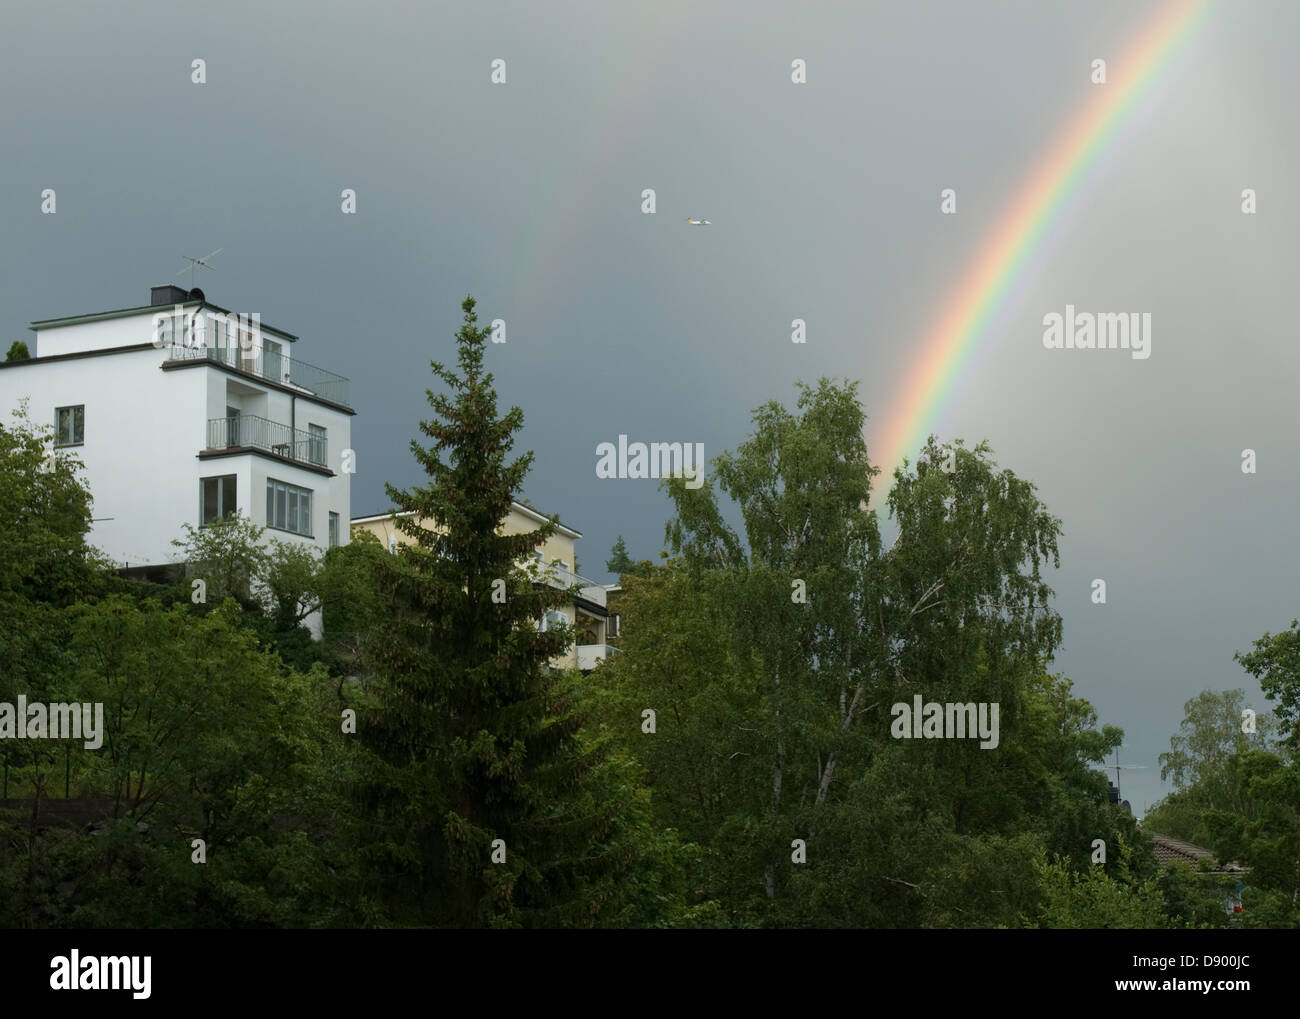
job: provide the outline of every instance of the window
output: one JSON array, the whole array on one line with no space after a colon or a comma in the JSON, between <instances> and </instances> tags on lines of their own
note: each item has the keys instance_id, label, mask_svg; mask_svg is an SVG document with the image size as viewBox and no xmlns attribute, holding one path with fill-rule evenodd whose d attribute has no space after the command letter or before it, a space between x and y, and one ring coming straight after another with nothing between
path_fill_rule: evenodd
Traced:
<instances>
[{"instance_id":1,"label":"window","mask_svg":"<svg viewBox=\"0 0 1300 1019\"><path fill-rule=\"evenodd\" d=\"M196 313L185 320L185 347L192 349L201 349L205 347L207 339L205 318L200 314Z\"/></svg>"},{"instance_id":2,"label":"window","mask_svg":"<svg viewBox=\"0 0 1300 1019\"><path fill-rule=\"evenodd\" d=\"M221 362L231 366L236 366L239 354L237 340L232 334L225 319L220 316L213 316L211 328L212 340L210 345L212 349L212 355Z\"/></svg>"},{"instance_id":3,"label":"window","mask_svg":"<svg viewBox=\"0 0 1300 1019\"><path fill-rule=\"evenodd\" d=\"M171 313L154 313L153 322L155 337L155 343L159 348L177 346L180 335L180 325Z\"/></svg>"},{"instance_id":4,"label":"window","mask_svg":"<svg viewBox=\"0 0 1300 1019\"><path fill-rule=\"evenodd\" d=\"M568 619L565 613L556 609L549 609L544 614L542 619L541 628L541 632L547 632L558 627L562 627L568 624Z\"/></svg>"},{"instance_id":5,"label":"window","mask_svg":"<svg viewBox=\"0 0 1300 1019\"><path fill-rule=\"evenodd\" d=\"M268 478L266 514L267 526L311 537L312 533L312 491L290 485Z\"/></svg>"},{"instance_id":6,"label":"window","mask_svg":"<svg viewBox=\"0 0 1300 1019\"><path fill-rule=\"evenodd\" d=\"M60 446L79 445L84 443L84 405L61 407L56 409L56 430L55 445Z\"/></svg>"},{"instance_id":7,"label":"window","mask_svg":"<svg viewBox=\"0 0 1300 1019\"><path fill-rule=\"evenodd\" d=\"M277 382L286 381L282 376L282 348L281 343L264 338L264 377Z\"/></svg>"},{"instance_id":8,"label":"window","mask_svg":"<svg viewBox=\"0 0 1300 1019\"><path fill-rule=\"evenodd\" d=\"M339 519L339 514L335 512L330 512L328 516L328 528L329 548L337 547L339 543L338 537Z\"/></svg>"},{"instance_id":9,"label":"window","mask_svg":"<svg viewBox=\"0 0 1300 1019\"><path fill-rule=\"evenodd\" d=\"M236 476L231 475L201 479L201 505L200 520L201 526L205 526L223 517L233 515L237 512L237 494Z\"/></svg>"},{"instance_id":10,"label":"window","mask_svg":"<svg viewBox=\"0 0 1300 1019\"><path fill-rule=\"evenodd\" d=\"M326 445L326 431L324 427L313 424L308 424L309 441L308 446L309 462L324 467L327 458Z\"/></svg>"},{"instance_id":11,"label":"window","mask_svg":"<svg viewBox=\"0 0 1300 1019\"><path fill-rule=\"evenodd\" d=\"M256 374L255 369L258 352L253 342L253 334L248 330L236 327L228 327L229 343L232 347L232 365L239 358L238 368Z\"/></svg>"}]
</instances>

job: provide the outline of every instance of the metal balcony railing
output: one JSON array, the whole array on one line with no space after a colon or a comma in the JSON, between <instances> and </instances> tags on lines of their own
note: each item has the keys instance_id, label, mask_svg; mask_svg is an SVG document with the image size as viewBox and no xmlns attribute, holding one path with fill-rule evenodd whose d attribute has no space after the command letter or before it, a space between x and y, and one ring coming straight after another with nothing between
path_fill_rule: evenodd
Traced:
<instances>
[{"instance_id":1,"label":"metal balcony railing","mask_svg":"<svg viewBox=\"0 0 1300 1019\"><path fill-rule=\"evenodd\" d=\"M236 417L225 417L207 420L207 449L254 448L304 463L324 467L328 461L327 440L259 416L241 414Z\"/></svg>"},{"instance_id":2,"label":"metal balcony railing","mask_svg":"<svg viewBox=\"0 0 1300 1019\"><path fill-rule=\"evenodd\" d=\"M581 586L579 594L583 597L602 606L606 605L606 590L602 585L570 570L562 563L554 563L540 568L539 579L553 587L567 589L576 584Z\"/></svg>"},{"instance_id":3,"label":"metal balcony railing","mask_svg":"<svg viewBox=\"0 0 1300 1019\"><path fill-rule=\"evenodd\" d=\"M245 351L233 344L221 347L213 346L190 347L172 344L168 355L171 360L203 360L221 364L258 378L293 387L325 400L349 407L349 379L318 367L295 357L289 358L273 352Z\"/></svg>"}]
</instances>

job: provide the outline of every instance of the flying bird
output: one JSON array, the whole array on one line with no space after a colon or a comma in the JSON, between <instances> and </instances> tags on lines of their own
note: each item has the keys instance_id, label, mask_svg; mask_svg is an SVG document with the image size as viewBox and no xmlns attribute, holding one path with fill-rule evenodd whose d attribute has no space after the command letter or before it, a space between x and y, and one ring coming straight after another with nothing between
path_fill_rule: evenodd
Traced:
<instances>
[{"instance_id":1,"label":"flying bird","mask_svg":"<svg viewBox=\"0 0 1300 1019\"><path fill-rule=\"evenodd\" d=\"M711 225L711 222L707 220L699 220L689 217L686 220L689 225Z\"/></svg>"}]
</instances>

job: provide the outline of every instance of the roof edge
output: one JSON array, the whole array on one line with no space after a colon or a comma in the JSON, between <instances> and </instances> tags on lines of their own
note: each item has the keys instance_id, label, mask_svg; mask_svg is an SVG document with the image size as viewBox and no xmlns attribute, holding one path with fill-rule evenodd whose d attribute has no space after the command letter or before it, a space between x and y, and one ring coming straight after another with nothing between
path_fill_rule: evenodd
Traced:
<instances>
[{"instance_id":1,"label":"roof edge","mask_svg":"<svg viewBox=\"0 0 1300 1019\"><path fill-rule=\"evenodd\" d=\"M410 516L414 515L414 511L391 511L351 517L351 523L365 523L379 520ZM550 518L533 509L515 501L511 507L538 522L545 523L550 522ZM557 520L557 530L568 537L578 539L582 537L582 533L561 523Z\"/></svg>"},{"instance_id":2,"label":"roof edge","mask_svg":"<svg viewBox=\"0 0 1300 1019\"><path fill-rule=\"evenodd\" d=\"M93 313L32 321L28 326L28 330L36 332L44 329L57 328L146 314L159 314L161 309L205 307L229 316L232 312L209 301L191 300L170 305L148 305L97 313ZM297 341L299 337L276 327L266 324L258 324L261 330L293 342Z\"/></svg>"}]
</instances>

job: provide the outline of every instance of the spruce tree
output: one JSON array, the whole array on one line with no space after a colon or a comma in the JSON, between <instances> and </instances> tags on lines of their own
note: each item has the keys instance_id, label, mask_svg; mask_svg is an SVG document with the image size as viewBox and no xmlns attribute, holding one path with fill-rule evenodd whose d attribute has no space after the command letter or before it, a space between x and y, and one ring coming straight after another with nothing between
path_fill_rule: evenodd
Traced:
<instances>
[{"instance_id":1,"label":"spruce tree","mask_svg":"<svg viewBox=\"0 0 1300 1019\"><path fill-rule=\"evenodd\" d=\"M620 534L611 549L611 556L606 562L606 571L620 575L632 572L636 564L629 556L623 536Z\"/></svg>"},{"instance_id":2,"label":"spruce tree","mask_svg":"<svg viewBox=\"0 0 1300 1019\"><path fill-rule=\"evenodd\" d=\"M594 794L588 779L599 761L579 737L579 724L549 663L570 643L569 628L539 630L544 610L570 602L573 594L539 584L520 566L555 529L556 518L532 532L510 535L497 533L534 458L530 452L506 462L524 415L517 406L498 418L492 375L483 369L487 329L476 328L475 301L467 296L458 341L460 375L433 361L432 370L450 393L426 392L436 417L419 425L430 446L413 439L410 449L431 480L424 487L386 490L400 514L397 526L414 540L376 565L385 615L368 654L375 678L357 731L363 745L362 807L369 830L363 844L364 897L378 923L426 926L567 926L593 923L612 894L612 876L623 856L604 847L620 807Z\"/></svg>"}]
</instances>

